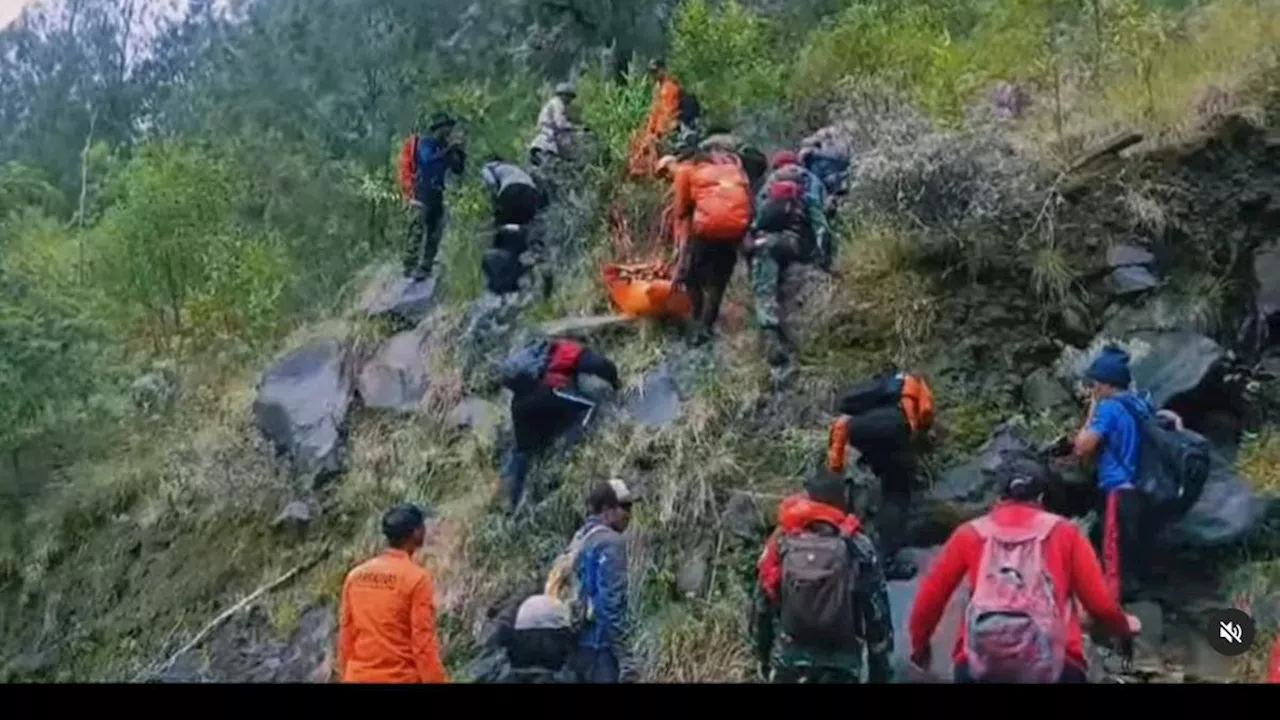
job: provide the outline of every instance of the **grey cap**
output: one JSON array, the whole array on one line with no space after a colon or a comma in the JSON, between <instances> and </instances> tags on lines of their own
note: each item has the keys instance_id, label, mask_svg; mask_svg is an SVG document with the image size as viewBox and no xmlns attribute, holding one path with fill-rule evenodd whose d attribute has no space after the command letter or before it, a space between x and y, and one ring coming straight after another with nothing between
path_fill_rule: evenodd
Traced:
<instances>
[{"instance_id":1,"label":"grey cap","mask_svg":"<svg viewBox=\"0 0 1280 720\"><path fill-rule=\"evenodd\" d=\"M571 82L561 82L555 86L554 94L561 95L576 96L577 92L576 85Z\"/></svg>"}]
</instances>

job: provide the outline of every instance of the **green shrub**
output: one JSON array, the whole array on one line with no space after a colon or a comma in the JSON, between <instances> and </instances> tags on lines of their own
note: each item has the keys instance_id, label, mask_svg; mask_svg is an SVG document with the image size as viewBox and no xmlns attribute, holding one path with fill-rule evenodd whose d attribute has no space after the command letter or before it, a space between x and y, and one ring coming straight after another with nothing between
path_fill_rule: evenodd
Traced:
<instances>
[{"instance_id":1,"label":"green shrub","mask_svg":"<svg viewBox=\"0 0 1280 720\"><path fill-rule=\"evenodd\" d=\"M227 158L189 145L158 143L146 146L119 178L121 199L105 216L93 238L101 277L126 326L150 339L156 349L176 349L181 340L194 340L202 347L215 338L252 344L269 338L280 323L279 301L292 273L277 237L241 221L234 215L237 169Z\"/></svg>"},{"instance_id":2,"label":"green shrub","mask_svg":"<svg viewBox=\"0 0 1280 720\"><path fill-rule=\"evenodd\" d=\"M770 23L735 0L731 0L716 8L707 0L691 0L680 7L674 19L671 39L672 53L671 67L685 87L697 95L710 119L725 120L741 117L766 104L775 104L784 97L782 81L788 55L774 36L774 28Z\"/></svg>"}]
</instances>

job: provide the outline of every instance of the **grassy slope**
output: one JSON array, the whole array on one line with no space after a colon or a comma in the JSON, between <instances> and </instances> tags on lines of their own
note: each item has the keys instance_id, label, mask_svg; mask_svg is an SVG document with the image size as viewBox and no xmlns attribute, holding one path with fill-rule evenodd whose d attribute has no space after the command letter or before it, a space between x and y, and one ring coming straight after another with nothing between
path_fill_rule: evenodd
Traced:
<instances>
[{"instance_id":1,"label":"grassy slope","mask_svg":"<svg viewBox=\"0 0 1280 720\"><path fill-rule=\"evenodd\" d=\"M776 396L750 333L737 334L718 344L715 365L694 372L694 393L678 426L659 431L619 426L596 436L559 466L541 469L537 478L561 477L565 482L528 516L512 522L496 514L490 501L497 483L491 440L449 429L444 416L462 394L463 380L452 347L441 341L430 411L409 422L361 416L353 431L351 467L306 541L294 542L275 537L267 527L287 495L253 435L250 408L255 371L204 386L177 417L128 429L112 452L67 469L26 527L32 552L0 558L9 589L0 608L0 639L6 659L57 647L56 679L129 679L143 666L170 651L222 608L326 546L335 550L315 571L267 599L277 628L286 633L306 605L333 601L345 570L377 547L376 518L382 507L410 496L440 506L447 524L430 562L437 568L450 665L460 669L486 605L519 581L536 581L579 520L582 489L593 479L621 472L642 482L652 497L636 515L633 595L641 614L640 641L653 681L743 680L749 667L745 631L748 579L757 549L716 533L714 520L726 490L739 487L772 494L790 490L825 439L824 416L817 410L837 384L894 358L928 362L947 353L951 335L921 322L943 298L932 297L899 258L902 239L892 228L864 228L849 243L841 264L847 278L832 290L827 341L808 346L787 394ZM1210 82L1245 103L1255 57L1280 34L1272 15L1264 22L1238 15L1212 15L1205 38L1179 45L1157 72L1159 111L1154 117L1133 115L1148 88L1133 81L1115 81L1068 99L1089 111L1072 113L1073 132L1093 137L1125 124L1178 130ZM973 448L1011 408L1003 397L976 397L970 388L943 384L937 389L951 458ZM673 340L650 329L605 343L633 386ZM686 549L705 543L713 550L714 581L705 598L675 603L674 577ZM1256 482L1274 484L1280 473L1280 445L1271 434L1243 455L1242 468ZM554 311L599 309L603 299L589 276L563 289ZM1278 589L1273 563L1242 572L1240 586L1259 596ZM1051 135L1052 119L1041 112L1032 123L1031 137ZM730 300L748 308L740 269ZM455 308L442 313L441 327L456 329L461 313ZM447 241L456 254L471 245L455 233ZM1244 669L1257 672L1256 657Z\"/></svg>"}]
</instances>

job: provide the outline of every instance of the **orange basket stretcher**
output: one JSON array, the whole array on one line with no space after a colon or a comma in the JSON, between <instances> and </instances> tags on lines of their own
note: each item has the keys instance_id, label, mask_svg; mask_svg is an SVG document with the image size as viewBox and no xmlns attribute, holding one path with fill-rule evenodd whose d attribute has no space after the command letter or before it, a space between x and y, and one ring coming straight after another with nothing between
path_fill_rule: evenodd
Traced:
<instances>
[{"instance_id":1,"label":"orange basket stretcher","mask_svg":"<svg viewBox=\"0 0 1280 720\"><path fill-rule=\"evenodd\" d=\"M653 318L672 317L686 319L692 316L692 300L686 292L675 289L671 269L662 263L642 263L629 265L611 264L603 268L603 279L611 299L623 315L634 318Z\"/></svg>"},{"instance_id":2,"label":"orange basket stretcher","mask_svg":"<svg viewBox=\"0 0 1280 720\"><path fill-rule=\"evenodd\" d=\"M692 301L687 292L674 288L674 266L661 258L661 243L647 262L610 264L603 267L602 277L611 300L623 315L630 318L677 318L686 319L692 316ZM625 256L635 256L629 226L619 209L615 208L612 216L616 248ZM671 210L668 206L662 217L659 238L672 235Z\"/></svg>"}]
</instances>

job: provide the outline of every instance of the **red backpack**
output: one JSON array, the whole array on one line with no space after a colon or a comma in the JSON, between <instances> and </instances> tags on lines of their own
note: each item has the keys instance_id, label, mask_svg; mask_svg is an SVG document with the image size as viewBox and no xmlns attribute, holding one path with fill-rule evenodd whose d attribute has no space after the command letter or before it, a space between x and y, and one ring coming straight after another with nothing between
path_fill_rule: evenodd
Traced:
<instances>
[{"instance_id":1,"label":"red backpack","mask_svg":"<svg viewBox=\"0 0 1280 720\"><path fill-rule=\"evenodd\" d=\"M585 351L585 347L574 341L566 339L559 339L554 342L551 351L543 380L545 384L555 389L563 390L572 386L578 363Z\"/></svg>"},{"instance_id":2,"label":"red backpack","mask_svg":"<svg viewBox=\"0 0 1280 720\"><path fill-rule=\"evenodd\" d=\"M1029 684L1058 682L1064 667L1069 608L1060 607L1055 594L1054 582L1047 569L1045 559L1045 541L1062 518L1042 511L1028 529L1002 527L985 516L971 522L971 526L985 541L973 591L965 613L965 650L971 675L976 680Z\"/></svg>"},{"instance_id":3,"label":"red backpack","mask_svg":"<svg viewBox=\"0 0 1280 720\"><path fill-rule=\"evenodd\" d=\"M417 149L419 138L417 134L412 134L406 140L402 146L399 158L398 177L401 191L403 196L406 200L414 198L416 194Z\"/></svg>"}]
</instances>

